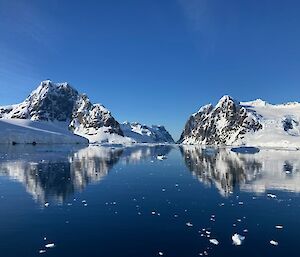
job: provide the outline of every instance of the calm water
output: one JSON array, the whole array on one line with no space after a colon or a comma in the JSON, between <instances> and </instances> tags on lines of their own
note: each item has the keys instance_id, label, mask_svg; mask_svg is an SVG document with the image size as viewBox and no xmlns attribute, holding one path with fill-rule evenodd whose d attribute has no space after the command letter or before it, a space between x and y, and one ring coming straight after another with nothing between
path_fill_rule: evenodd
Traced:
<instances>
[{"instance_id":1,"label":"calm water","mask_svg":"<svg viewBox=\"0 0 300 257\"><path fill-rule=\"evenodd\" d=\"M137 257L158 256L233 256L300 256L299 244L300 232L300 152L263 150L255 154L238 154L226 149L204 149L192 147L153 146L118 148L93 146L72 148L68 147L14 146L0 149L0 254L5 257L16 256L20 257L31 256L127 256ZM241 246L233 245L231 237L235 232L246 237ZM158 160L157 155L165 155L168 159ZM218 245L212 244L208 239L217 239ZM55 247L46 249L45 245L55 243ZM277 246L271 245L270 240L278 242ZM38 253L45 248L46 253ZM283 229L276 228L279 224Z\"/></svg>"}]
</instances>

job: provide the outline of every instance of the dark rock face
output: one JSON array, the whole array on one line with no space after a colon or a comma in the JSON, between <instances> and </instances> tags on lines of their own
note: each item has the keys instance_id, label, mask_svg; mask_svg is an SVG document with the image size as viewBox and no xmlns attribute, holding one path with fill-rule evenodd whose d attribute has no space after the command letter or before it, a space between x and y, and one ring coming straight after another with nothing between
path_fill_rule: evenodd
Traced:
<instances>
[{"instance_id":1,"label":"dark rock face","mask_svg":"<svg viewBox=\"0 0 300 257\"><path fill-rule=\"evenodd\" d=\"M285 117L285 118L282 122L282 123L284 130L284 131L289 132L289 131L294 129L295 127L299 126L299 123L291 117Z\"/></svg>"},{"instance_id":2,"label":"dark rock face","mask_svg":"<svg viewBox=\"0 0 300 257\"><path fill-rule=\"evenodd\" d=\"M78 92L71 87L66 83L58 84L54 84L49 81L46 81L41 83L39 87L31 93L29 97L17 108L12 110L10 114L12 119L13 118L30 119L34 120L57 121L68 121L71 117L73 109L74 104L79 96Z\"/></svg>"},{"instance_id":3,"label":"dark rock face","mask_svg":"<svg viewBox=\"0 0 300 257\"><path fill-rule=\"evenodd\" d=\"M178 143L193 144L222 145L232 144L235 141L243 137L244 134L249 131L256 131L262 128L262 126L253 114L229 96L223 96L214 108L211 104L202 107L198 112L190 117L186 124L183 132Z\"/></svg>"},{"instance_id":4,"label":"dark rock face","mask_svg":"<svg viewBox=\"0 0 300 257\"><path fill-rule=\"evenodd\" d=\"M72 114L72 119L69 127L73 130L80 127L80 129L86 129L93 128L97 130L102 127L108 127L107 132L112 134L113 133L123 136L123 133L118 122L114 118L111 114L103 105L97 104L92 104L89 99L86 95L81 95L75 104Z\"/></svg>"},{"instance_id":5,"label":"dark rock face","mask_svg":"<svg viewBox=\"0 0 300 257\"><path fill-rule=\"evenodd\" d=\"M157 126L153 125L152 128L152 129L157 132L156 133L155 142L159 142L174 143L174 141L172 137L169 132L168 132L164 126Z\"/></svg>"}]
</instances>

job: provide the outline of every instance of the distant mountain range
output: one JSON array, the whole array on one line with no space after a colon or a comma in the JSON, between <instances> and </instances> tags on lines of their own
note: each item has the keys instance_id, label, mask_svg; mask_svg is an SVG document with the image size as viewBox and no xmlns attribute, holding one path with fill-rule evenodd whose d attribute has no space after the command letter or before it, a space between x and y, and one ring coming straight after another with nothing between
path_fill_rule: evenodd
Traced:
<instances>
[{"instance_id":1,"label":"distant mountain range","mask_svg":"<svg viewBox=\"0 0 300 257\"><path fill-rule=\"evenodd\" d=\"M102 105L91 103L87 95L80 93L67 83L54 83L49 80L45 80L21 103L13 105L0 107L0 143L78 143L121 144L146 143L174 143L173 139L164 126L153 125L149 126L134 122L119 123L112 115L110 111ZM285 104L273 105L259 99L251 102L238 102L228 95L224 95L215 106L209 104L201 107L199 111L190 116L185 126L178 143L184 144L211 145L281 147L291 147L300 148L300 103L295 102Z\"/></svg>"},{"instance_id":2,"label":"distant mountain range","mask_svg":"<svg viewBox=\"0 0 300 257\"><path fill-rule=\"evenodd\" d=\"M32 142L39 143L68 143L72 142L80 143L84 142L95 143L119 143L123 144L130 143L174 143L173 139L163 126L154 126L150 127L136 123L125 123L121 125L103 105L99 104L92 104L87 95L81 94L67 83L55 83L48 80L42 82L22 103L13 105L0 107L0 143L28 143Z\"/></svg>"}]
</instances>

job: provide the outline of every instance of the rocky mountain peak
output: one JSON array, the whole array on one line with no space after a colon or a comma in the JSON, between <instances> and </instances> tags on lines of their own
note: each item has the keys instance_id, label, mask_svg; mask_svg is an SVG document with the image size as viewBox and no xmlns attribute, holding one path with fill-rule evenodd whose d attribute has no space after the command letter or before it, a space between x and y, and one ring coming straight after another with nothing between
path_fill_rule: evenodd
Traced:
<instances>
[{"instance_id":1,"label":"rocky mountain peak","mask_svg":"<svg viewBox=\"0 0 300 257\"><path fill-rule=\"evenodd\" d=\"M183 132L181 135L179 142L191 144L197 143L198 144L207 144L211 145L220 144L230 144L243 136L246 132L251 130L255 131L261 128L261 126L255 117L236 101L232 97L225 95L220 99L215 107L211 105L205 105L196 113L190 117L186 124Z\"/></svg>"}]
</instances>

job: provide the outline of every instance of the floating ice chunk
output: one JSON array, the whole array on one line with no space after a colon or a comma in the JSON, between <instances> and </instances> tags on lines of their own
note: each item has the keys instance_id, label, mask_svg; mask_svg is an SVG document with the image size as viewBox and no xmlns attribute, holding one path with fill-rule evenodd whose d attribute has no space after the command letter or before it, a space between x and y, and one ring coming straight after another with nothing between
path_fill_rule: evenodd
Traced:
<instances>
[{"instance_id":1,"label":"floating ice chunk","mask_svg":"<svg viewBox=\"0 0 300 257\"><path fill-rule=\"evenodd\" d=\"M193 224L189 222L188 222L185 224L189 227L193 227Z\"/></svg>"},{"instance_id":2,"label":"floating ice chunk","mask_svg":"<svg viewBox=\"0 0 300 257\"><path fill-rule=\"evenodd\" d=\"M46 207L50 206L49 205L49 203L47 202L43 205Z\"/></svg>"},{"instance_id":3,"label":"floating ice chunk","mask_svg":"<svg viewBox=\"0 0 300 257\"><path fill-rule=\"evenodd\" d=\"M260 152L260 149L256 147L235 147L230 150L233 152L243 154L254 154Z\"/></svg>"},{"instance_id":4,"label":"floating ice chunk","mask_svg":"<svg viewBox=\"0 0 300 257\"><path fill-rule=\"evenodd\" d=\"M167 159L167 157L163 155L159 155L158 154L157 159L163 161L161 160Z\"/></svg>"},{"instance_id":5,"label":"floating ice chunk","mask_svg":"<svg viewBox=\"0 0 300 257\"><path fill-rule=\"evenodd\" d=\"M217 239L210 239L209 242L215 245L218 245L219 243Z\"/></svg>"},{"instance_id":6,"label":"floating ice chunk","mask_svg":"<svg viewBox=\"0 0 300 257\"><path fill-rule=\"evenodd\" d=\"M154 215L157 213L154 211L152 211L151 214Z\"/></svg>"},{"instance_id":7,"label":"floating ice chunk","mask_svg":"<svg viewBox=\"0 0 300 257\"><path fill-rule=\"evenodd\" d=\"M268 193L267 196L271 198L277 198L277 196L273 194Z\"/></svg>"},{"instance_id":8,"label":"floating ice chunk","mask_svg":"<svg viewBox=\"0 0 300 257\"><path fill-rule=\"evenodd\" d=\"M47 248L51 248L55 247L55 244L53 243L48 243L50 244L46 244L45 247Z\"/></svg>"},{"instance_id":9,"label":"floating ice chunk","mask_svg":"<svg viewBox=\"0 0 300 257\"><path fill-rule=\"evenodd\" d=\"M278 242L273 240L272 241L271 239L270 244L276 246L278 245Z\"/></svg>"},{"instance_id":10,"label":"floating ice chunk","mask_svg":"<svg viewBox=\"0 0 300 257\"><path fill-rule=\"evenodd\" d=\"M276 229L283 229L283 226L281 225L276 225L276 227L275 225Z\"/></svg>"},{"instance_id":11,"label":"floating ice chunk","mask_svg":"<svg viewBox=\"0 0 300 257\"><path fill-rule=\"evenodd\" d=\"M47 253L46 252L46 250L41 249L40 251L39 249L39 254Z\"/></svg>"},{"instance_id":12,"label":"floating ice chunk","mask_svg":"<svg viewBox=\"0 0 300 257\"><path fill-rule=\"evenodd\" d=\"M241 201L237 204L242 205L243 205L243 202Z\"/></svg>"},{"instance_id":13,"label":"floating ice chunk","mask_svg":"<svg viewBox=\"0 0 300 257\"><path fill-rule=\"evenodd\" d=\"M237 246L241 245L245 238L245 237L236 233L232 236L232 238L233 244Z\"/></svg>"},{"instance_id":14,"label":"floating ice chunk","mask_svg":"<svg viewBox=\"0 0 300 257\"><path fill-rule=\"evenodd\" d=\"M157 253L161 256L165 255L162 253L164 252L162 252Z\"/></svg>"}]
</instances>

